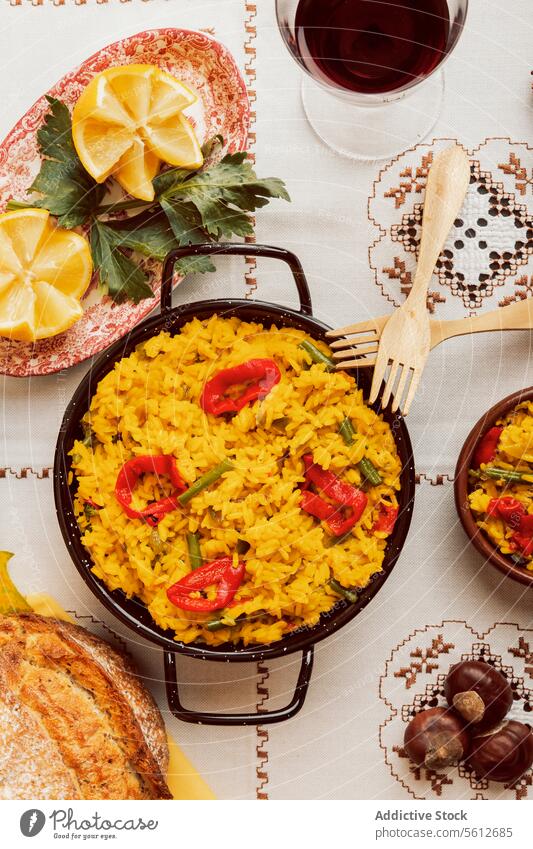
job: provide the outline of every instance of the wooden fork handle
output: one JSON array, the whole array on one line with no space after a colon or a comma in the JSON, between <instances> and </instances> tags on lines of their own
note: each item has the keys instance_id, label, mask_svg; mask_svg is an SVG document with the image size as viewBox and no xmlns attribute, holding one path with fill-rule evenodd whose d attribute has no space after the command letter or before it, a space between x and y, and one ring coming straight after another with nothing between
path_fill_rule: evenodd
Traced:
<instances>
[{"instance_id":1,"label":"wooden fork handle","mask_svg":"<svg viewBox=\"0 0 533 849\"><path fill-rule=\"evenodd\" d=\"M463 319L439 321L430 320L430 344L431 350L448 339L459 336L492 331L519 330L533 330L533 296L477 316ZM352 356L360 358L360 362L353 360L352 365L367 366L374 366L377 358L370 356L364 358L362 352L355 346ZM379 329L376 343L382 328L388 320L388 316L382 316L374 320L375 326ZM350 347L349 340L345 340L344 354L347 358L350 354ZM342 367L343 363L339 362L337 366Z\"/></svg>"},{"instance_id":2,"label":"wooden fork handle","mask_svg":"<svg viewBox=\"0 0 533 849\"><path fill-rule=\"evenodd\" d=\"M416 273L408 301L426 301L427 289L435 268L436 263L465 198L470 180L470 167L468 158L464 150L457 145L453 145L436 156L429 170L424 203L421 240Z\"/></svg>"},{"instance_id":3,"label":"wooden fork handle","mask_svg":"<svg viewBox=\"0 0 533 849\"><path fill-rule=\"evenodd\" d=\"M431 332L431 348L452 337L490 331L531 329L533 325L533 298L527 298L498 309L471 318L443 321L434 321L430 322Z\"/></svg>"}]
</instances>

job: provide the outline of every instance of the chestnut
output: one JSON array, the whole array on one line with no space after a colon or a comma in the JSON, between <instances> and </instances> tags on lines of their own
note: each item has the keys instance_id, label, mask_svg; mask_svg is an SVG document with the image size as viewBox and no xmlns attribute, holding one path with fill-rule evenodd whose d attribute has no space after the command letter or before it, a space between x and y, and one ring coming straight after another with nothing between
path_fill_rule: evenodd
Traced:
<instances>
[{"instance_id":1,"label":"chestnut","mask_svg":"<svg viewBox=\"0 0 533 849\"><path fill-rule=\"evenodd\" d=\"M477 734L498 725L506 716L513 702L513 693L507 679L490 664L477 660L467 660L451 666L445 681L444 693L449 705L459 712L465 721L475 727L470 729Z\"/></svg>"},{"instance_id":2,"label":"chestnut","mask_svg":"<svg viewBox=\"0 0 533 849\"><path fill-rule=\"evenodd\" d=\"M467 760L467 764L479 778L485 778L499 782L514 783L533 765L533 733L529 725L510 719L491 732L472 738L472 748Z\"/></svg>"},{"instance_id":3,"label":"chestnut","mask_svg":"<svg viewBox=\"0 0 533 849\"><path fill-rule=\"evenodd\" d=\"M404 748L411 761L418 766L425 766L430 769L438 769L456 764L467 754L469 747L469 738L462 720L456 713L447 708L441 707L436 707L422 711L414 716L407 726L404 737Z\"/></svg>"}]
</instances>

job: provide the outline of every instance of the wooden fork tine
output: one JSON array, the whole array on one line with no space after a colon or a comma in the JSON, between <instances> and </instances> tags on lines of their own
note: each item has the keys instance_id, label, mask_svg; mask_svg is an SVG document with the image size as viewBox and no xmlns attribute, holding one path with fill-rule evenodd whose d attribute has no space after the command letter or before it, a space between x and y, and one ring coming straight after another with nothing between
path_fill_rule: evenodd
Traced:
<instances>
[{"instance_id":1,"label":"wooden fork tine","mask_svg":"<svg viewBox=\"0 0 533 849\"><path fill-rule=\"evenodd\" d=\"M391 407L391 412L396 412L400 406L405 390L408 378L412 373L411 369L403 366L399 381L393 399Z\"/></svg>"},{"instance_id":2,"label":"wooden fork tine","mask_svg":"<svg viewBox=\"0 0 533 849\"><path fill-rule=\"evenodd\" d=\"M326 336L330 339L335 339L349 335L353 335L365 332L373 332L375 336L378 336L377 324L375 319L370 320L350 325L337 329L327 331Z\"/></svg>"},{"instance_id":3,"label":"wooden fork tine","mask_svg":"<svg viewBox=\"0 0 533 849\"><path fill-rule=\"evenodd\" d=\"M385 408L388 404L398 373L399 368L404 369L403 365L399 364L398 361L393 360L390 366L390 370L382 396L382 407Z\"/></svg>"},{"instance_id":4,"label":"wooden fork tine","mask_svg":"<svg viewBox=\"0 0 533 849\"><path fill-rule=\"evenodd\" d=\"M405 417L408 413L413 400L420 381L421 373L420 369L416 369L413 373L406 399L401 411Z\"/></svg>"},{"instance_id":5,"label":"wooden fork tine","mask_svg":"<svg viewBox=\"0 0 533 849\"><path fill-rule=\"evenodd\" d=\"M337 350L345 348L354 347L363 344L374 342L378 343L379 339L378 335L375 331L362 336L342 338L330 343L329 347L333 350Z\"/></svg>"},{"instance_id":6,"label":"wooden fork tine","mask_svg":"<svg viewBox=\"0 0 533 849\"><path fill-rule=\"evenodd\" d=\"M378 342L372 345L362 346L351 346L344 350L337 350L333 351L333 359L341 359L346 356L351 352L358 356L362 356L368 354L373 354L377 353L378 349Z\"/></svg>"},{"instance_id":7,"label":"wooden fork tine","mask_svg":"<svg viewBox=\"0 0 533 849\"><path fill-rule=\"evenodd\" d=\"M346 360L336 363L336 369L341 370L351 368L356 368L371 367L375 366L376 362L376 358L361 357L350 360Z\"/></svg>"},{"instance_id":8,"label":"wooden fork tine","mask_svg":"<svg viewBox=\"0 0 533 849\"><path fill-rule=\"evenodd\" d=\"M389 359L385 356L380 356L379 350L376 360L376 365L372 379L372 383L369 397L369 401L372 405L376 401L382 384L385 377Z\"/></svg>"}]
</instances>

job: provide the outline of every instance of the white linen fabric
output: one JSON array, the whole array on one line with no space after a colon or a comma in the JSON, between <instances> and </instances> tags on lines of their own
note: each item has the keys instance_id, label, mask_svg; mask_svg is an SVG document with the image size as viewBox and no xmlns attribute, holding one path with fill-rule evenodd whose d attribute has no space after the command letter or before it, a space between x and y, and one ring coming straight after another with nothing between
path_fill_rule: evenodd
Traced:
<instances>
[{"instance_id":1,"label":"white linen fabric","mask_svg":"<svg viewBox=\"0 0 533 849\"><path fill-rule=\"evenodd\" d=\"M101 620L124 639L156 695L174 736L220 798L439 798L439 780L400 774L387 722L392 710L386 699L398 647L419 631L412 650L425 650L428 630L448 620L456 621L454 656L469 652L497 622L512 623L489 647L500 654L521 642L524 657L533 645L526 630L532 627L531 590L503 578L469 546L455 514L452 479L457 455L472 425L497 400L532 383L529 331L452 340L432 353L408 421L420 480L410 536L397 566L380 594L353 623L317 647L314 674L304 710L289 723L257 729L205 728L178 723L169 714L161 681L162 653L127 631L96 602L75 570L57 528L50 475L55 441L64 409L87 368L86 363L58 375L27 380L2 377L2 436L0 444L0 548L16 552L11 573L23 591L51 593L69 610ZM209 30L231 49L247 80L253 107L251 145L260 175L285 178L293 203L275 202L257 215L256 241L285 246L298 254L308 275L316 316L333 327L390 311L408 292L412 247L386 240L383 252L376 245L383 231L391 233L423 198L423 158L443 144L432 139L457 139L497 186L498 199L507 197L527 230L533 204L530 66L531 0L472 0L465 33L447 66L443 115L423 146L390 163L353 163L324 148L305 120L300 99L301 73L283 46L276 25L273 2L265 0L141 0L75 3L0 1L0 135L4 136L37 97L62 75L104 44L149 28L167 25ZM299 658L292 657L260 666L220 665L178 659L184 702L224 709L270 708L289 700ZM175 293L175 304L231 294L295 305L290 276L270 261L258 261L253 285L242 261L223 262L217 275L187 279ZM432 306L438 318L480 312L532 293L533 277L527 254L511 257L489 297L481 296L473 307L457 294L457 279L434 278ZM486 257L477 232L471 247L453 248L468 228L463 224L447 247L454 251L453 266L479 286ZM508 790L499 785L473 787L466 775L454 774L452 787L446 784L448 798L528 797L532 784ZM500 215L504 236L495 247L503 264L511 231ZM403 204L385 194L405 183ZM423 680L446 671L448 659L440 654L440 668ZM483 217L473 202L471 216Z\"/></svg>"}]
</instances>

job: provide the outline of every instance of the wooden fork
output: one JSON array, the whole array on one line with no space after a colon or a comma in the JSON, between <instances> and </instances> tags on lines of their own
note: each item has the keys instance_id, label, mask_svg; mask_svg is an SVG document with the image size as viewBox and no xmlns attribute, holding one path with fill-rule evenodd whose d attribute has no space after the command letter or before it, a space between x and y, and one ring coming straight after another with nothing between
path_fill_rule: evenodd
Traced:
<instances>
[{"instance_id":1,"label":"wooden fork","mask_svg":"<svg viewBox=\"0 0 533 849\"><path fill-rule=\"evenodd\" d=\"M501 308L487 312L479 316L455 320L439 321L430 321L430 346L431 350L444 341L453 337L491 331L521 330L533 328L533 298L526 298ZM382 316L375 319L328 332L330 339L343 336L329 346L333 349L333 357L338 360L337 368L342 369L357 367L366 367L375 366L379 340L383 329L388 321L389 316Z\"/></svg>"},{"instance_id":2,"label":"wooden fork","mask_svg":"<svg viewBox=\"0 0 533 849\"><path fill-rule=\"evenodd\" d=\"M384 381L381 404L386 407L392 394L392 412L400 408L404 416L408 413L430 350L430 322L426 305L428 286L437 261L453 223L462 205L470 180L470 165L465 153L458 145L453 145L438 155L434 160L428 175L424 205L421 240L417 268L411 290L404 304L393 313L382 329L370 393L370 403L376 402Z\"/></svg>"}]
</instances>

